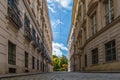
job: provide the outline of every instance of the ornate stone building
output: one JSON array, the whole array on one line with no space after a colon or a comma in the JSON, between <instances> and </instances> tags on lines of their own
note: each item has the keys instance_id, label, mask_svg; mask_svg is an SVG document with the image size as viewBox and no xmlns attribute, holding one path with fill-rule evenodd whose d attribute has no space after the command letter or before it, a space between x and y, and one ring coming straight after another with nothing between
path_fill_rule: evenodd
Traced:
<instances>
[{"instance_id":1,"label":"ornate stone building","mask_svg":"<svg viewBox=\"0 0 120 80\"><path fill-rule=\"evenodd\" d=\"M52 35L51 26L49 18L48 9L46 0L1 0L0 3L0 74L14 73L33 72L51 72L52 70L52 38L53 40Z\"/></svg>"},{"instance_id":2,"label":"ornate stone building","mask_svg":"<svg viewBox=\"0 0 120 80\"><path fill-rule=\"evenodd\" d=\"M70 42L71 36L69 36L68 42L69 50L69 63L73 63L74 66L71 66L70 69L72 71L80 71L93 72L97 71L110 72L114 71L112 72L120 71L120 50L119 52L120 44L120 4L119 6L120 0L74 0L73 12L72 17L72 23L71 28L70 35L73 35L74 39L72 44L70 44ZM71 50L70 46L74 47L74 51L72 55L70 55L71 54ZM73 33L72 31L73 29Z\"/></svg>"}]
</instances>

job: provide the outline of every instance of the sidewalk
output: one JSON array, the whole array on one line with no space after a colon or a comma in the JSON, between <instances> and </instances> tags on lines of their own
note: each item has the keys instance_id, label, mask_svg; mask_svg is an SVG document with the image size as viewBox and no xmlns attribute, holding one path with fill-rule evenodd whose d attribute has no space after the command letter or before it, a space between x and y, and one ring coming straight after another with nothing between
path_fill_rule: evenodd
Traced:
<instances>
[{"instance_id":1,"label":"sidewalk","mask_svg":"<svg viewBox=\"0 0 120 80\"><path fill-rule=\"evenodd\" d=\"M45 73L40 72L36 72L34 73L24 73L16 74L18 73L14 74L8 74L0 75L0 79L3 78L8 78L15 77L26 76L39 74L48 74L44 72Z\"/></svg>"}]
</instances>

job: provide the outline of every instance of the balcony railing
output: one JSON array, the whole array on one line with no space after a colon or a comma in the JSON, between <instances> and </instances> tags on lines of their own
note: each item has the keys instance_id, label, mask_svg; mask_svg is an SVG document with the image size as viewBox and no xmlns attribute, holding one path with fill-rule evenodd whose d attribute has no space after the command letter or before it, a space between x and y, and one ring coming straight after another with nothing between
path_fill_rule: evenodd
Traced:
<instances>
[{"instance_id":1,"label":"balcony railing","mask_svg":"<svg viewBox=\"0 0 120 80\"><path fill-rule=\"evenodd\" d=\"M12 0L8 2L8 16L10 19L12 21L16 24L18 28L22 27L22 23L20 19L20 13L17 7L17 4L13 1Z\"/></svg>"},{"instance_id":2,"label":"balcony railing","mask_svg":"<svg viewBox=\"0 0 120 80\"><path fill-rule=\"evenodd\" d=\"M41 53L43 49L41 43L39 43L38 45L38 49Z\"/></svg>"},{"instance_id":3,"label":"balcony railing","mask_svg":"<svg viewBox=\"0 0 120 80\"><path fill-rule=\"evenodd\" d=\"M28 27L24 27L25 34L25 38L26 37L30 40L32 40L31 31L30 33L30 28Z\"/></svg>"},{"instance_id":4,"label":"balcony railing","mask_svg":"<svg viewBox=\"0 0 120 80\"><path fill-rule=\"evenodd\" d=\"M39 47L39 51L40 50L43 55L44 53L44 47L43 43L40 43Z\"/></svg>"},{"instance_id":5,"label":"balcony railing","mask_svg":"<svg viewBox=\"0 0 120 80\"><path fill-rule=\"evenodd\" d=\"M37 40L36 42L36 38L33 34L32 36L32 44L36 47L38 47Z\"/></svg>"}]
</instances>

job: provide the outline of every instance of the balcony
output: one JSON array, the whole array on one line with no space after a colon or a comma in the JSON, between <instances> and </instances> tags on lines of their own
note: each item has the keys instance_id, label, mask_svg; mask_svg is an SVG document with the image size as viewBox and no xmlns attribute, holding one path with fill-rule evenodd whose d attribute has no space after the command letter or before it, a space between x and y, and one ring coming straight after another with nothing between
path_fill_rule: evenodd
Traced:
<instances>
[{"instance_id":1,"label":"balcony","mask_svg":"<svg viewBox=\"0 0 120 80\"><path fill-rule=\"evenodd\" d=\"M38 48L38 49L42 54L43 52L43 47L42 43L39 43Z\"/></svg>"},{"instance_id":2,"label":"balcony","mask_svg":"<svg viewBox=\"0 0 120 80\"><path fill-rule=\"evenodd\" d=\"M28 16L25 16L24 29L24 33L25 37L29 39L31 41L32 38L30 30L30 22L28 18L26 17Z\"/></svg>"},{"instance_id":3,"label":"balcony","mask_svg":"<svg viewBox=\"0 0 120 80\"><path fill-rule=\"evenodd\" d=\"M29 27L25 27L24 30L24 36L31 41L32 40L31 31L30 33L30 28Z\"/></svg>"},{"instance_id":4,"label":"balcony","mask_svg":"<svg viewBox=\"0 0 120 80\"><path fill-rule=\"evenodd\" d=\"M15 24L18 29L22 27L22 23L20 19L20 13L18 9L17 4L15 1L16 0L11 0L9 1L8 2L8 16L9 20L13 22L14 24L15 22Z\"/></svg>"},{"instance_id":5,"label":"balcony","mask_svg":"<svg viewBox=\"0 0 120 80\"><path fill-rule=\"evenodd\" d=\"M36 47L38 47L37 40L36 42L36 38L33 34L32 36L32 40L31 44L35 46Z\"/></svg>"}]
</instances>

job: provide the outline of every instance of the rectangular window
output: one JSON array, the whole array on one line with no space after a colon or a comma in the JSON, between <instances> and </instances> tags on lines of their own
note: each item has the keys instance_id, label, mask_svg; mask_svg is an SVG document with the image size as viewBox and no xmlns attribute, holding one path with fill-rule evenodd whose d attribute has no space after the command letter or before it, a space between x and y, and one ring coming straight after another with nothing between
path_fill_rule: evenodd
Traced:
<instances>
[{"instance_id":1,"label":"rectangular window","mask_svg":"<svg viewBox=\"0 0 120 80\"><path fill-rule=\"evenodd\" d=\"M39 42L40 38L37 36L37 42L39 45Z\"/></svg>"},{"instance_id":2,"label":"rectangular window","mask_svg":"<svg viewBox=\"0 0 120 80\"><path fill-rule=\"evenodd\" d=\"M34 28L32 28L32 37L35 41L36 39L36 33Z\"/></svg>"},{"instance_id":3,"label":"rectangular window","mask_svg":"<svg viewBox=\"0 0 120 80\"><path fill-rule=\"evenodd\" d=\"M41 62L41 71L43 71L43 62Z\"/></svg>"},{"instance_id":4,"label":"rectangular window","mask_svg":"<svg viewBox=\"0 0 120 80\"><path fill-rule=\"evenodd\" d=\"M85 67L87 67L87 55L85 55Z\"/></svg>"},{"instance_id":5,"label":"rectangular window","mask_svg":"<svg viewBox=\"0 0 120 80\"><path fill-rule=\"evenodd\" d=\"M16 73L16 69L14 68L9 68L9 73Z\"/></svg>"},{"instance_id":6,"label":"rectangular window","mask_svg":"<svg viewBox=\"0 0 120 80\"><path fill-rule=\"evenodd\" d=\"M97 20L96 13L94 13L91 19L92 19L92 35L96 34L97 30Z\"/></svg>"},{"instance_id":7,"label":"rectangular window","mask_svg":"<svg viewBox=\"0 0 120 80\"><path fill-rule=\"evenodd\" d=\"M106 56L106 61L111 61L116 60L116 53L115 40L114 40L112 41L111 41L105 44Z\"/></svg>"},{"instance_id":8,"label":"rectangular window","mask_svg":"<svg viewBox=\"0 0 120 80\"><path fill-rule=\"evenodd\" d=\"M39 60L37 60L37 70L39 70Z\"/></svg>"},{"instance_id":9,"label":"rectangular window","mask_svg":"<svg viewBox=\"0 0 120 80\"><path fill-rule=\"evenodd\" d=\"M25 52L25 67L28 68L28 54L29 53Z\"/></svg>"},{"instance_id":10,"label":"rectangular window","mask_svg":"<svg viewBox=\"0 0 120 80\"><path fill-rule=\"evenodd\" d=\"M92 64L98 64L98 48L97 48L93 50L92 51Z\"/></svg>"},{"instance_id":11,"label":"rectangular window","mask_svg":"<svg viewBox=\"0 0 120 80\"><path fill-rule=\"evenodd\" d=\"M107 24L111 22L112 22L112 21L114 18L114 9L113 0L105 0L104 5L105 3L105 23Z\"/></svg>"},{"instance_id":12,"label":"rectangular window","mask_svg":"<svg viewBox=\"0 0 120 80\"><path fill-rule=\"evenodd\" d=\"M26 28L30 28L30 21L26 14L25 13L24 22L24 27Z\"/></svg>"},{"instance_id":13,"label":"rectangular window","mask_svg":"<svg viewBox=\"0 0 120 80\"><path fill-rule=\"evenodd\" d=\"M16 45L12 44L14 43L8 42L8 64L15 65L16 65Z\"/></svg>"},{"instance_id":14,"label":"rectangular window","mask_svg":"<svg viewBox=\"0 0 120 80\"><path fill-rule=\"evenodd\" d=\"M32 57L32 69L35 69L35 57Z\"/></svg>"}]
</instances>

